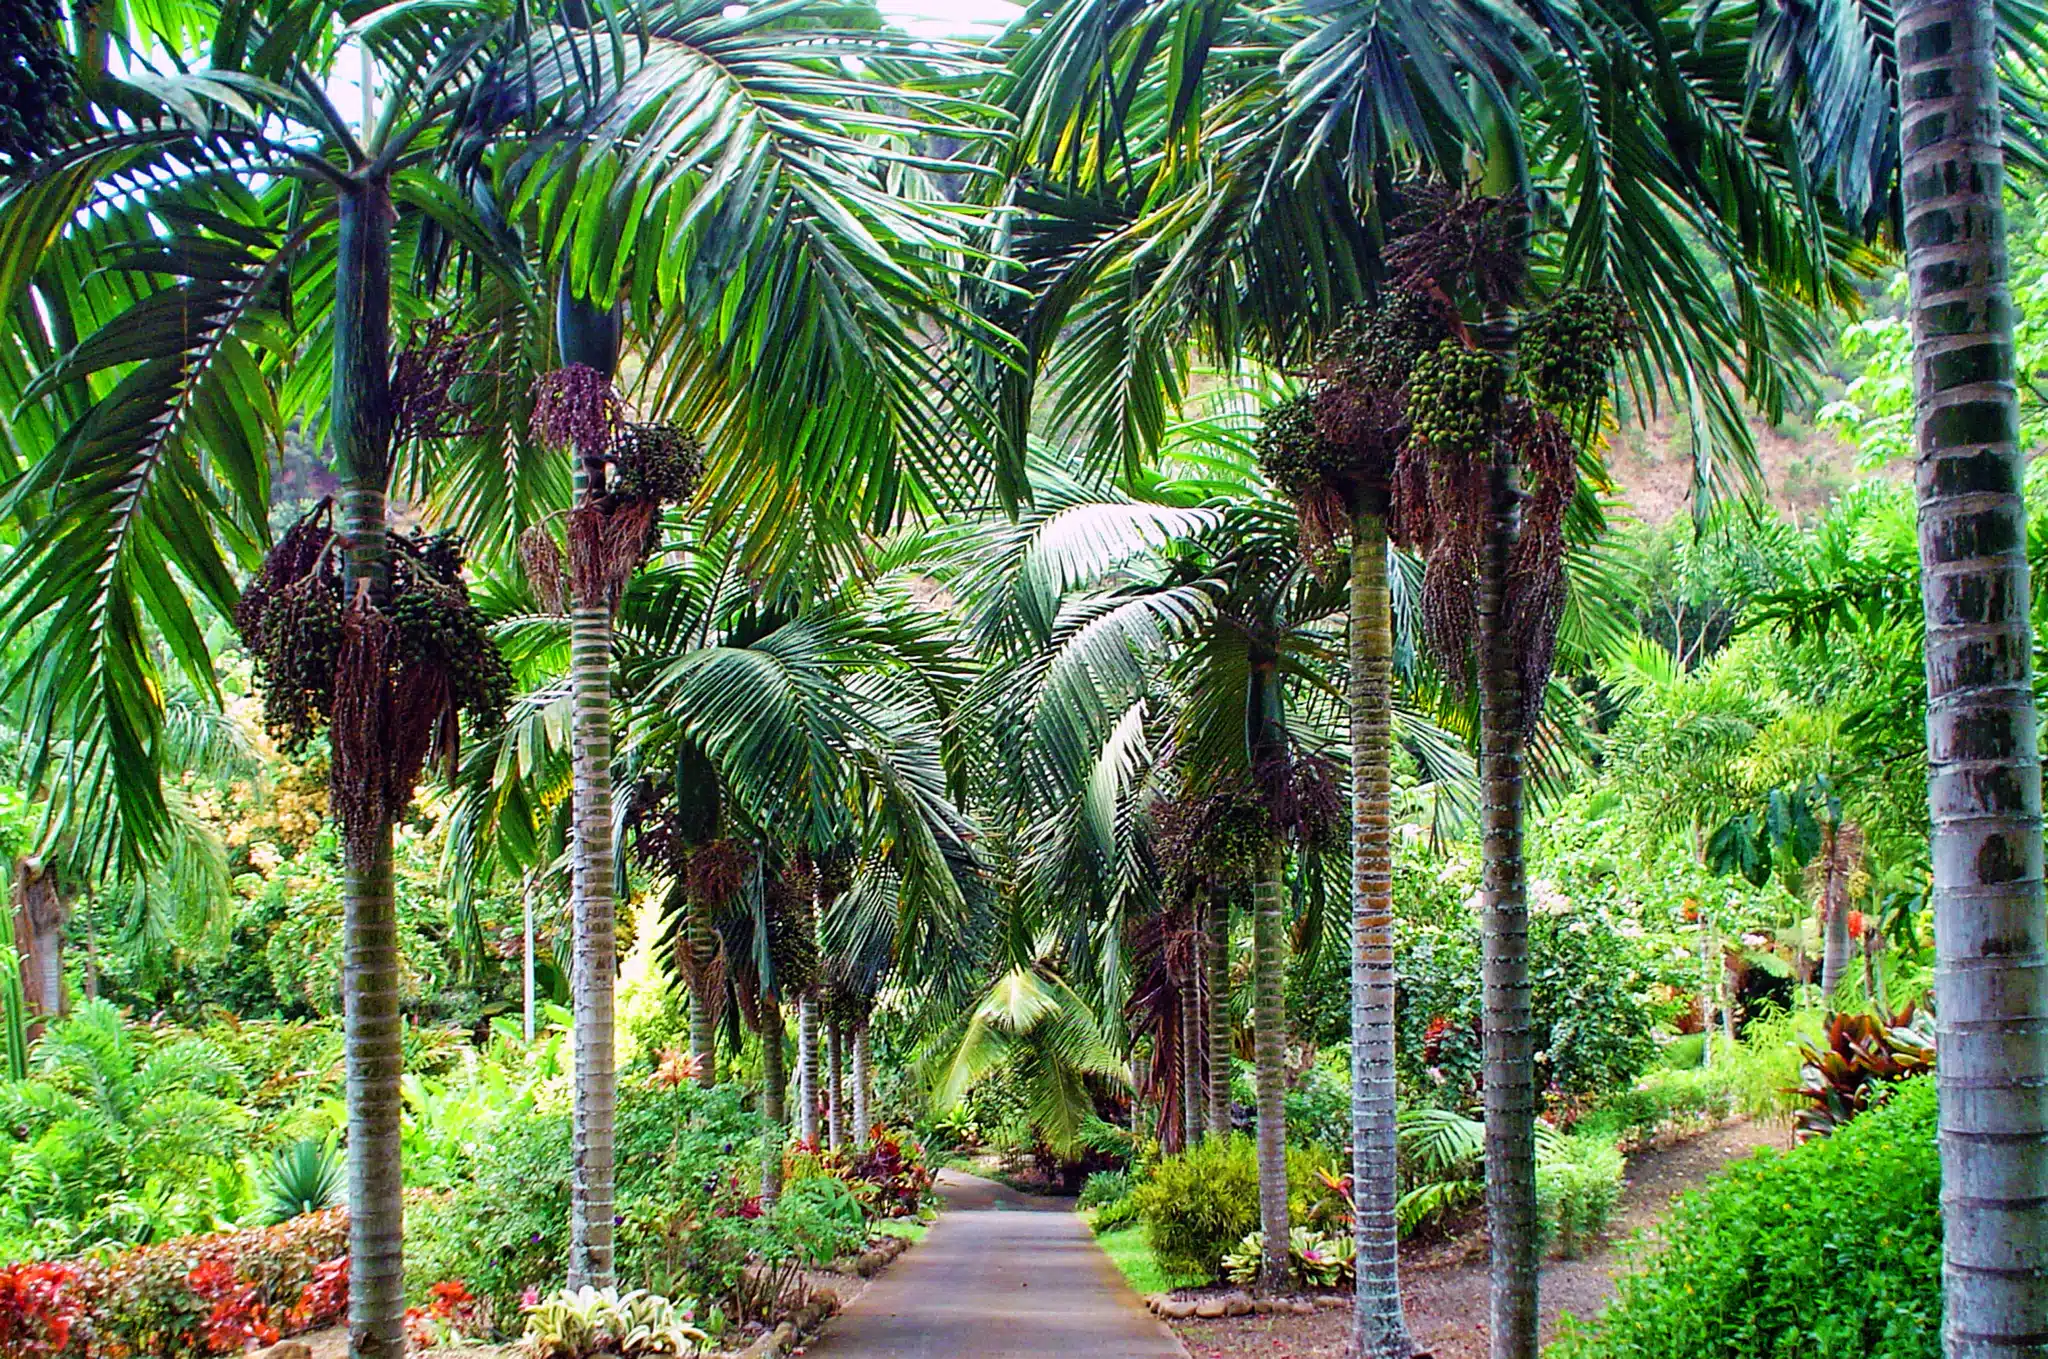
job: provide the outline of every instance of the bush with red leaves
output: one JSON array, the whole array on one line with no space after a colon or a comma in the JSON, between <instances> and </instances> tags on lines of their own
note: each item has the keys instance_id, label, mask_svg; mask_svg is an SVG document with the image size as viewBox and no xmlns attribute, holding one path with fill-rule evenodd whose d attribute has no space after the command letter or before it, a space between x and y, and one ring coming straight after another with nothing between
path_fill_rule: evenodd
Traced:
<instances>
[{"instance_id":1,"label":"bush with red leaves","mask_svg":"<svg viewBox=\"0 0 2048 1359\"><path fill-rule=\"evenodd\" d=\"M74 1292L78 1273L67 1265L31 1262L0 1269L0 1359L38 1359L65 1351L80 1315L81 1306Z\"/></svg>"}]
</instances>

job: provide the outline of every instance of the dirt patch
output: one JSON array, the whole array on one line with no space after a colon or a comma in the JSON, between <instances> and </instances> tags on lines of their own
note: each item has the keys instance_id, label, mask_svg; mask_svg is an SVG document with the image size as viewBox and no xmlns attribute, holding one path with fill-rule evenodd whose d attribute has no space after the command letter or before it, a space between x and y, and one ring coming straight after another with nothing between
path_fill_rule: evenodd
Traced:
<instances>
[{"instance_id":1,"label":"dirt patch","mask_svg":"<svg viewBox=\"0 0 2048 1359\"><path fill-rule=\"evenodd\" d=\"M1617 1217L1599 1248L1578 1260L1548 1262L1541 1275L1542 1340L1549 1342L1563 1311L1583 1319L1595 1315L1614 1294L1614 1275L1626 1264L1618 1245L1665 1215L1674 1196L1699 1187L1727 1162L1765 1146L1790 1146L1787 1126L1744 1122L1724 1126L1672 1146L1639 1152L1628 1159L1626 1187ZM1488 1288L1483 1223L1446 1239L1402 1247L1403 1299L1409 1325L1419 1348L1439 1359L1486 1359ZM1348 1306L1306 1315L1274 1315L1172 1323L1193 1359L1342 1359L1352 1319Z\"/></svg>"}]
</instances>

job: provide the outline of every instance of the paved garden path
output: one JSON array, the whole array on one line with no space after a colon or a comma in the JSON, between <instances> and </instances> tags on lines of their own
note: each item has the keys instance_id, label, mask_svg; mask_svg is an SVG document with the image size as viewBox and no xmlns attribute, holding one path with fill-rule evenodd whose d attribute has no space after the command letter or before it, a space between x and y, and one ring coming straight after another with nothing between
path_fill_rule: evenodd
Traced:
<instances>
[{"instance_id":1,"label":"paved garden path","mask_svg":"<svg viewBox=\"0 0 2048 1359\"><path fill-rule=\"evenodd\" d=\"M1182 1345L1144 1307L1067 1202L1034 1200L985 1179L946 1169L938 1178L947 1209L930 1232L833 1319L806 1352L817 1359L1183 1359Z\"/></svg>"}]
</instances>

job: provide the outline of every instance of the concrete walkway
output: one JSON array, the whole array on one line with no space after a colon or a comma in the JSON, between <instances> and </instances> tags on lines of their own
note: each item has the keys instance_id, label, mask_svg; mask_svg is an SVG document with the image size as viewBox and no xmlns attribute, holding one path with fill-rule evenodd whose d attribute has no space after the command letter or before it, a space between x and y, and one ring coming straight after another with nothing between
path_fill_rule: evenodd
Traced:
<instances>
[{"instance_id":1,"label":"concrete walkway","mask_svg":"<svg viewBox=\"0 0 2048 1359\"><path fill-rule=\"evenodd\" d=\"M877 1279L806 1350L819 1359L1183 1359L1185 1351L1165 1326L1148 1313L1067 1201L1038 1201L984 1179L946 1169L938 1178L947 1209L925 1238Z\"/></svg>"}]
</instances>

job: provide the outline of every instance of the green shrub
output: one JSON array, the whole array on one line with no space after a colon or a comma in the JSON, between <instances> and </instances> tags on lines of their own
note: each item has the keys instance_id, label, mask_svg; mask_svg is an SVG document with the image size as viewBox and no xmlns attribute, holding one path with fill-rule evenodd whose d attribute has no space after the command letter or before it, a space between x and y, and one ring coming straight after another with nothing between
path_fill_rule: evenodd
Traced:
<instances>
[{"instance_id":1,"label":"green shrub","mask_svg":"<svg viewBox=\"0 0 2048 1359\"><path fill-rule=\"evenodd\" d=\"M1646 1141L1663 1131L1701 1126L1732 1117L1739 1107L1738 1095L1726 1066L1685 1070L1654 1068L1632 1087L1610 1093L1576 1124L1575 1132L1596 1133L1633 1144Z\"/></svg>"},{"instance_id":2,"label":"green shrub","mask_svg":"<svg viewBox=\"0 0 2048 1359\"><path fill-rule=\"evenodd\" d=\"M519 1315L519 1297L529 1286L547 1292L559 1286L567 1250L569 1189L564 1167L571 1165L570 1118L564 1110L546 1109L506 1117L448 1197L423 1206L408 1234L408 1282L414 1295L442 1280L459 1279L490 1302L494 1315L505 1320ZM728 1084L706 1090L688 1082L672 1087L645 1076L621 1082L617 1125L618 1269L622 1283L715 1297L716 1289L700 1287L677 1262L688 1226L743 1164L750 1170L759 1137L759 1119L740 1108L738 1090Z\"/></svg>"},{"instance_id":3,"label":"green shrub","mask_svg":"<svg viewBox=\"0 0 2048 1359\"><path fill-rule=\"evenodd\" d=\"M1548 1094L1569 1100L1632 1083L1657 1055L1650 1010L1642 998L1654 976L1642 948L1586 917L1532 914L1529 935L1533 1037L1538 1053L1538 1078ZM1411 1097L1452 1109L1476 1103L1482 1055L1480 1041L1481 976L1479 935L1475 925L1404 924L1403 945L1397 968L1397 1072Z\"/></svg>"},{"instance_id":4,"label":"green shrub","mask_svg":"<svg viewBox=\"0 0 2048 1359\"><path fill-rule=\"evenodd\" d=\"M1349 1146L1351 1134L1351 1089L1348 1047L1336 1046L1320 1052L1317 1060L1286 1090L1284 1099L1286 1128L1290 1143L1305 1146L1319 1146L1340 1152Z\"/></svg>"},{"instance_id":5,"label":"green shrub","mask_svg":"<svg viewBox=\"0 0 2048 1359\"><path fill-rule=\"evenodd\" d=\"M1260 1226L1256 1146L1251 1138L1240 1135L1226 1139L1209 1137L1186 1152L1161 1159L1146 1181L1132 1192L1132 1201L1147 1230L1147 1240L1160 1265L1170 1273L1220 1277L1223 1255ZM1301 1149L1288 1150L1289 1208L1297 1217L1312 1216L1328 1194L1315 1172L1334 1168L1329 1156Z\"/></svg>"},{"instance_id":6,"label":"green shrub","mask_svg":"<svg viewBox=\"0 0 2048 1359\"><path fill-rule=\"evenodd\" d=\"M1701 1067L1705 1052L1705 1038L1701 1033L1680 1034L1663 1048L1660 1058L1660 1065L1673 1069L1692 1069Z\"/></svg>"},{"instance_id":7,"label":"green shrub","mask_svg":"<svg viewBox=\"0 0 2048 1359\"><path fill-rule=\"evenodd\" d=\"M1622 1192L1625 1160L1611 1139L1584 1135L1549 1139L1539 1154L1537 1170L1538 1200L1547 1243L1565 1258L1576 1258L1598 1239L1611 1219Z\"/></svg>"},{"instance_id":8,"label":"green shrub","mask_svg":"<svg viewBox=\"0 0 2048 1359\"><path fill-rule=\"evenodd\" d=\"M1837 1134L1781 1154L1767 1151L1733 1165L1705 1190L1686 1196L1658 1234L1660 1249L1639 1273L1622 1278L1617 1298L1597 1324L1571 1326L1551 1354L1557 1359L1936 1359L1941 1351L1941 1245L1935 1092L1929 1080L1906 1083L1887 1105L1854 1121Z\"/></svg>"},{"instance_id":9,"label":"green shrub","mask_svg":"<svg viewBox=\"0 0 2048 1359\"><path fill-rule=\"evenodd\" d=\"M1110 1170L1091 1173L1084 1182L1077 1198L1077 1207L1084 1210L1099 1208L1130 1197L1134 1187L1130 1172L1123 1170Z\"/></svg>"}]
</instances>

